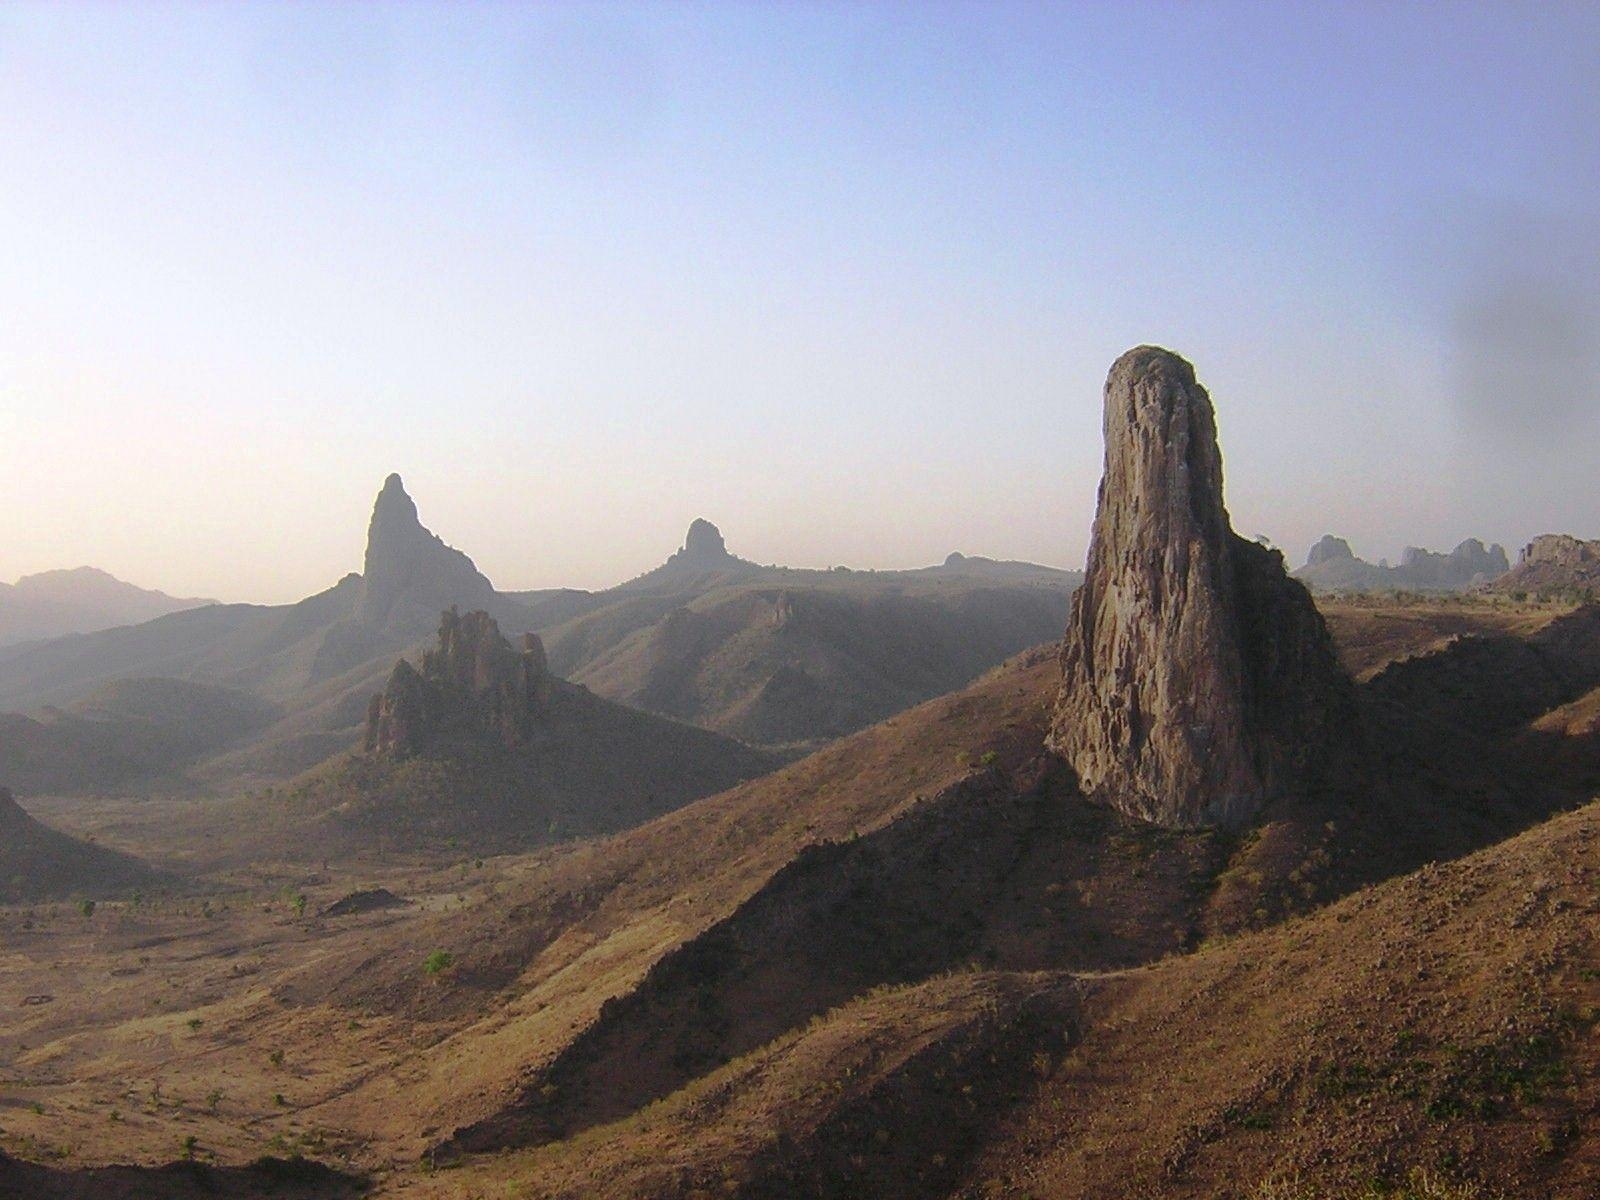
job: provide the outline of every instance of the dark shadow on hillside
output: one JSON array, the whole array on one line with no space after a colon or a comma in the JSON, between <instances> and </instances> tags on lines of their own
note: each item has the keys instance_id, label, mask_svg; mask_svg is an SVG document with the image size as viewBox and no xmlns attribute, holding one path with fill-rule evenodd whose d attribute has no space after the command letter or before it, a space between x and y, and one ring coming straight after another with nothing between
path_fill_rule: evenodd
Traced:
<instances>
[{"instance_id":1,"label":"dark shadow on hillside","mask_svg":"<svg viewBox=\"0 0 1600 1200\"><path fill-rule=\"evenodd\" d=\"M246 1166L222 1167L196 1162L176 1162L160 1167L119 1166L85 1169L71 1169L18 1161L0 1153L0 1200L179 1200L205 1198L223 1200L341 1200L365 1195L370 1186L366 1177L341 1172L310 1160L266 1157Z\"/></svg>"}]
</instances>

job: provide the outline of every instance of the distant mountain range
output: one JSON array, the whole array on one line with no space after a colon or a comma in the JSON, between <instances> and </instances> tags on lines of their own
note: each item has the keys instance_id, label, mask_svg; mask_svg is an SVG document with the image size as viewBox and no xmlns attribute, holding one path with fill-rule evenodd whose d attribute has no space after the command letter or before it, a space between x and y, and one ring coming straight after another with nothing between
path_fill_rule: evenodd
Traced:
<instances>
[{"instance_id":1,"label":"distant mountain range","mask_svg":"<svg viewBox=\"0 0 1600 1200\"><path fill-rule=\"evenodd\" d=\"M0 646L139 624L173 612L214 604L212 599L176 598L159 591L140 588L90 566L67 570L56 570L25 576L13 584L0 584Z\"/></svg>"},{"instance_id":2,"label":"distant mountain range","mask_svg":"<svg viewBox=\"0 0 1600 1200\"><path fill-rule=\"evenodd\" d=\"M1399 566L1392 566L1385 560L1376 565L1356 557L1347 541L1328 533L1311 548L1305 564L1293 575L1314 592L1366 592L1379 591L1456 592L1487 583L1505 573L1510 567L1504 548L1498 544L1486 547L1479 539L1466 539L1447 555L1415 547L1406 547Z\"/></svg>"},{"instance_id":3,"label":"distant mountain range","mask_svg":"<svg viewBox=\"0 0 1600 1200\"><path fill-rule=\"evenodd\" d=\"M291 605L215 604L89 634L0 648L0 709L22 714L0 766L29 791L127 789L181 772L195 786L221 791L292 777L358 744L371 696L382 689L398 657L420 655L446 609L487 612L508 637L540 632L554 671L606 698L794 753L957 687L1020 649L1059 637L1076 573L954 554L939 566L910 571L813 571L761 566L729 554L715 525L697 519L680 549L654 570L608 591L499 592L467 556L426 529L399 476L391 475L375 500L362 572ZM218 712L251 715L225 737L179 737L139 707L143 690L172 703L185 686L205 688Z\"/></svg>"}]
</instances>

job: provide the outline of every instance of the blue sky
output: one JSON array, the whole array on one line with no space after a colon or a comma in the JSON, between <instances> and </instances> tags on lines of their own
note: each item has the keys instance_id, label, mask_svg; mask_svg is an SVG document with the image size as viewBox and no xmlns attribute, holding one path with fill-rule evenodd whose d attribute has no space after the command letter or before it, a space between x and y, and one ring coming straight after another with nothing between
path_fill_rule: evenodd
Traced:
<instances>
[{"instance_id":1,"label":"blue sky","mask_svg":"<svg viewBox=\"0 0 1600 1200\"><path fill-rule=\"evenodd\" d=\"M170 591L234 599L291 600L358 568L367 509L385 473L401 470L428 523L505 587L610 584L660 561L697 514L718 521L736 553L795 565L919 566L952 550L1080 565L1100 467L1100 383L1118 352L1154 340L1190 357L1215 397L1235 525L1276 539L1295 562L1330 529L1371 559L1474 535L1515 545L1550 529L1600 536L1600 491L1593 484L1600 374L1600 5L1143 5L0 5L0 512L0 577L86 562Z\"/></svg>"}]
</instances>

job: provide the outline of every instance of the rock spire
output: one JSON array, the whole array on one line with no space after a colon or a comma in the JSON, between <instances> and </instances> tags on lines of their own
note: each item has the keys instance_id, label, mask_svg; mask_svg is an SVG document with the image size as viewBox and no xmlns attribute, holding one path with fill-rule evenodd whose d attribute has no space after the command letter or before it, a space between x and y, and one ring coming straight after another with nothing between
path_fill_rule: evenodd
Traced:
<instances>
[{"instance_id":1,"label":"rock spire","mask_svg":"<svg viewBox=\"0 0 1600 1200\"><path fill-rule=\"evenodd\" d=\"M553 684L543 646L536 634L524 634L519 652L503 638L494 619L482 610L459 616L454 609L442 613L437 646L424 653L420 670L403 659L396 664L383 693L374 696L369 706L365 745L367 752L402 758L427 752L458 741L479 741L488 734L510 749L529 741L548 706Z\"/></svg>"},{"instance_id":2,"label":"rock spire","mask_svg":"<svg viewBox=\"0 0 1600 1200\"><path fill-rule=\"evenodd\" d=\"M1104 394L1105 462L1084 585L1076 593L1062 653L1063 679L1048 743L1072 765L1086 794L1125 812L1169 827L1244 826L1268 799L1307 787L1353 712L1352 688L1336 662L1327 629L1304 587L1287 577L1280 553L1234 534L1223 501L1222 465L1211 401L1188 362L1168 351L1144 345L1123 355L1111 368Z\"/></svg>"},{"instance_id":3,"label":"rock spire","mask_svg":"<svg viewBox=\"0 0 1600 1200\"><path fill-rule=\"evenodd\" d=\"M422 619L452 605L473 608L491 607L496 599L492 584L478 570L467 555L451 547L421 524L415 503L406 492L399 474L390 474L378 494L370 521L363 573L363 591L359 610L364 618L381 623L398 615L396 608L425 610Z\"/></svg>"}]
</instances>

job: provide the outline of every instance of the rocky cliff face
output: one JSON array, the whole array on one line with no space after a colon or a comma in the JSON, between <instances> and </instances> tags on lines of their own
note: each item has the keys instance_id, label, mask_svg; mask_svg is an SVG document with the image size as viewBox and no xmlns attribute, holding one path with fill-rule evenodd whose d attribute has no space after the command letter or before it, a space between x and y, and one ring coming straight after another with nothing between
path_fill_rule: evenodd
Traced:
<instances>
[{"instance_id":1,"label":"rocky cliff face","mask_svg":"<svg viewBox=\"0 0 1600 1200\"><path fill-rule=\"evenodd\" d=\"M370 524L362 580L362 593L358 610L361 617L378 625L403 619L419 609L433 614L453 605L471 608L491 608L497 599L491 582L479 572L468 555L452 548L421 524L415 504L406 492L399 474L390 474L377 498Z\"/></svg>"},{"instance_id":2,"label":"rocky cliff face","mask_svg":"<svg viewBox=\"0 0 1600 1200\"><path fill-rule=\"evenodd\" d=\"M1417 547L1405 547L1396 575L1400 586L1428 589L1463 588L1495 578L1509 570L1509 562L1503 547L1496 545L1487 548L1480 539L1472 538L1459 543L1449 554L1440 554Z\"/></svg>"},{"instance_id":3,"label":"rocky cliff face","mask_svg":"<svg viewBox=\"0 0 1600 1200\"><path fill-rule=\"evenodd\" d=\"M442 615L437 646L424 654L420 671L402 659L396 666L383 693L371 698L365 742L366 752L400 758L425 753L457 740L490 737L512 749L532 739L553 687L542 644L536 635L526 633L519 653L501 635L496 621L482 610L460 616L452 608Z\"/></svg>"},{"instance_id":4,"label":"rocky cliff face","mask_svg":"<svg viewBox=\"0 0 1600 1200\"><path fill-rule=\"evenodd\" d=\"M1187 362L1166 350L1140 346L1114 363L1105 387L1105 463L1084 585L1076 593L1062 654L1063 680L1048 744L1072 765L1086 794L1137 817L1170 827L1243 826L1268 799L1307 787L1327 760L1343 723L1354 721L1352 686L1337 665L1329 635L1307 592L1284 572L1281 555L1233 533L1224 504L1221 459L1210 398Z\"/></svg>"},{"instance_id":5,"label":"rocky cliff face","mask_svg":"<svg viewBox=\"0 0 1600 1200\"><path fill-rule=\"evenodd\" d=\"M1506 592L1517 591L1578 592L1593 596L1600 588L1600 540L1586 540L1563 534L1547 534L1537 537L1523 549L1516 567L1496 581L1495 590Z\"/></svg>"}]
</instances>

